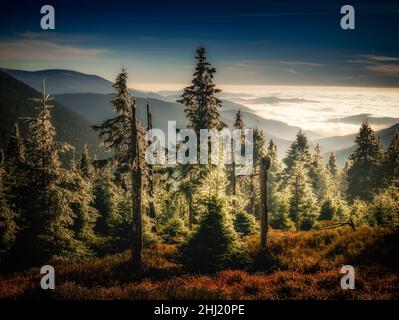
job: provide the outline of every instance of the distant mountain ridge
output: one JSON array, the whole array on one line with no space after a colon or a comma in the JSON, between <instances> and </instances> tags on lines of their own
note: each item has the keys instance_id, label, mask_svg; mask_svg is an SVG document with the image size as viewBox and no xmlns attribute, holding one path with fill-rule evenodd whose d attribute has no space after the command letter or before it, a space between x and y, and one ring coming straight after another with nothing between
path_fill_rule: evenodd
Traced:
<instances>
[{"instance_id":1,"label":"distant mountain ridge","mask_svg":"<svg viewBox=\"0 0 399 320\"><path fill-rule=\"evenodd\" d=\"M27 125L20 117L33 117L38 114L37 103L31 99L40 97L40 93L4 72L0 71L0 148L5 148L9 139L10 132L15 122L19 123L23 133L27 134ZM56 140L66 142L76 147L77 155L81 152L84 144L88 145L91 154L97 154L100 158L106 155L103 149L99 147L99 141L95 132L91 127L91 123L83 117L60 104L56 101L51 102L54 107L51 111L52 115L52 122L56 129ZM72 159L72 150L62 157Z\"/></svg>"},{"instance_id":2,"label":"distant mountain ridge","mask_svg":"<svg viewBox=\"0 0 399 320\"><path fill-rule=\"evenodd\" d=\"M114 116L110 102L111 98L110 94L113 90L111 82L96 75L89 75L75 71L55 69L30 72L28 71L6 69L7 73L14 76L30 86L40 91L42 78L46 78L49 92L56 95L56 100L83 117L94 123L99 123L110 117ZM248 127L257 126L263 130L267 139L273 138L278 147L280 157L284 157L287 150L300 128L276 120L266 119L257 115L255 111L239 103L228 100L230 98L236 101L238 97L249 97L245 94L223 92L219 95L223 101L223 106L220 110L223 121L231 126L234 121L236 112L240 109ZM148 99L153 110L153 116L154 126L167 131L167 120L176 120L178 128L187 125L183 106L175 102L180 96L182 90L175 91L167 90L155 92L148 92L132 89L132 94L136 98L139 108L139 116L145 121L144 109ZM353 148L353 142L355 134L322 138L318 133L304 130L313 146L319 143L323 152L327 155L331 152L337 152L338 163L342 166ZM399 119L388 117L373 117L368 114L361 114L352 116L333 119L340 122L360 125L365 119L369 121L371 125L390 126Z\"/></svg>"},{"instance_id":3,"label":"distant mountain ridge","mask_svg":"<svg viewBox=\"0 0 399 320\"><path fill-rule=\"evenodd\" d=\"M352 143L348 146L343 148L329 151L325 153L324 158L327 159L331 151L336 153L337 164L341 167L345 166L344 165L350 155L356 148L354 141L357 133L354 134L338 137L325 138L331 140L335 138L341 138L346 141L343 143L347 144L347 139L351 139ZM380 137L385 150L386 150L390 143L397 130L399 130L399 123L398 123L388 128L377 131L376 132Z\"/></svg>"},{"instance_id":4,"label":"distant mountain ridge","mask_svg":"<svg viewBox=\"0 0 399 320\"><path fill-rule=\"evenodd\" d=\"M1 69L15 78L23 82L36 90L41 91L41 82L44 77L47 81L47 89L52 94L75 93L98 93L107 94L113 92L112 84L113 83L99 76L79 72L70 70L58 69L51 69L35 71L30 71L6 69ZM134 96L147 98L164 98L160 95L155 93L132 89Z\"/></svg>"}]
</instances>

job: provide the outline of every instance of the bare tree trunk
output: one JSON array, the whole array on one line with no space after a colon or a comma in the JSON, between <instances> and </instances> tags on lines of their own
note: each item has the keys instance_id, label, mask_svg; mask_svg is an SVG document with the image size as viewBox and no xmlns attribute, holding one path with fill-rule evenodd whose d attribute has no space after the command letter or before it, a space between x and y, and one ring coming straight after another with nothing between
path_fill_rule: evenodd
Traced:
<instances>
[{"instance_id":1,"label":"bare tree trunk","mask_svg":"<svg viewBox=\"0 0 399 320\"><path fill-rule=\"evenodd\" d=\"M189 177L190 181L189 192L189 205L189 228L191 231L193 224L193 206L192 189L192 174L190 171Z\"/></svg>"},{"instance_id":2,"label":"bare tree trunk","mask_svg":"<svg viewBox=\"0 0 399 320\"><path fill-rule=\"evenodd\" d=\"M148 164L148 187L149 215L152 219L156 219L156 210L154 200L154 179L153 166L152 164ZM147 129L148 131L152 129L152 115L150 111L149 101L148 103L147 101ZM157 230L156 225L155 225L153 230L151 231L156 232Z\"/></svg>"},{"instance_id":3,"label":"bare tree trunk","mask_svg":"<svg viewBox=\"0 0 399 320\"><path fill-rule=\"evenodd\" d=\"M140 162L140 145L138 139L138 130L136 122L136 106L135 101L131 105L131 139L132 161L131 176L132 184L131 188L132 192L132 212L133 216L132 227L132 264L134 270L140 270L142 266L142 249L143 245L142 220L142 189L143 185L142 180L142 170Z\"/></svg>"},{"instance_id":4,"label":"bare tree trunk","mask_svg":"<svg viewBox=\"0 0 399 320\"><path fill-rule=\"evenodd\" d=\"M262 158L260 166L260 193L261 215L261 224L260 247L260 253L266 254L266 250L268 230L268 216L267 193L267 172L270 167L270 159L267 155L266 157Z\"/></svg>"},{"instance_id":5,"label":"bare tree trunk","mask_svg":"<svg viewBox=\"0 0 399 320\"><path fill-rule=\"evenodd\" d=\"M267 172L270 167L270 159L267 155L261 159L260 166L260 194L261 216L261 221L260 244L260 248L258 253L254 260L254 270L266 270L269 266L270 261L269 261L267 253L267 247L268 225L268 216L267 193Z\"/></svg>"},{"instance_id":6,"label":"bare tree trunk","mask_svg":"<svg viewBox=\"0 0 399 320\"><path fill-rule=\"evenodd\" d=\"M253 173L250 177L250 213L254 216L256 216L255 209L256 195L255 191L255 187L254 176L255 172L253 172Z\"/></svg>"}]
</instances>

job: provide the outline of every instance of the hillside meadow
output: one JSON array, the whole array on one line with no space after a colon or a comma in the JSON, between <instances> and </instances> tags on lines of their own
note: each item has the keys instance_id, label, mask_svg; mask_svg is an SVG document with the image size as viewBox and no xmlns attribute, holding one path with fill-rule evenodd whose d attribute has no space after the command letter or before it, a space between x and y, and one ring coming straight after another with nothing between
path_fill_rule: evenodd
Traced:
<instances>
[{"instance_id":1,"label":"hillside meadow","mask_svg":"<svg viewBox=\"0 0 399 320\"><path fill-rule=\"evenodd\" d=\"M139 272L131 272L130 267L130 251L84 261L60 259L51 261L56 273L56 289L47 291L41 290L39 269L33 268L25 272L6 275L0 279L0 299L70 299L74 300L109 299L275 299L399 299L399 230L362 228L354 232L348 227L338 229L321 231L304 231L298 232L273 230L269 232L268 248L270 268L262 272L253 271L251 263L241 269L227 270L206 274L189 273L179 261L177 246L173 244L157 244L145 247L143 254L143 269ZM340 286L341 275L340 268L347 263L355 268L355 290L342 290ZM258 235L244 238L253 259L258 251Z\"/></svg>"}]
</instances>

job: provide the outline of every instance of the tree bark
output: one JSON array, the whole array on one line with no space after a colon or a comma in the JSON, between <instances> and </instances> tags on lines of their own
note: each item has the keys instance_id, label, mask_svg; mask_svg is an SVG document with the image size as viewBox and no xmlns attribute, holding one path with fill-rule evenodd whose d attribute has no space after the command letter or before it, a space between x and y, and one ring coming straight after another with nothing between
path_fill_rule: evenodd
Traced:
<instances>
[{"instance_id":1,"label":"tree bark","mask_svg":"<svg viewBox=\"0 0 399 320\"><path fill-rule=\"evenodd\" d=\"M156 219L156 210L154 200L154 179L153 166L152 164L148 164L148 187L149 215L152 219ZM146 108L147 114L147 129L148 131L152 129L152 115L150 111L150 107L148 101L147 104L147 110ZM157 231L156 224L153 231L155 232Z\"/></svg>"},{"instance_id":2,"label":"tree bark","mask_svg":"<svg viewBox=\"0 0 399 320\"><path fill-rule=\"evenodd\" d=\"M260 166L260 193L261 215L261 224L260 247L260 252L266 253L267 238L268 232L268 215L267 192L267 172L270 167L270 159L267 155L266 157L262 158Z\"/></svg>"},{"instance_id":3,"label":"tree bark","mask_svg":"<svg viewBox=\"0 0 399 320\"><path fill-rule=\"evenodd\" d=\"M189 228L191 231L193 224L193 205L192 188L192 174L190 171L189 177L190 181L189 190L189 204L188 202L189 208Z\"/></svg>"},{"instance_id":4,"label":"tree bark","mask_svg":"<svg viewBox=\"0 0 399 320\"><path fill-rule=\"evenodd\" d=\"M142 266L142 249L143 245L142 222L142 189L143 185L142 180L142 170L140 162L140 145L138 139L138 130L136 120L136 106L135 101L131 105L131 141L132 161L131 176L132 184L131 188L132 192L132 212L133 216L132 227L132 264L134 270L140 270Z\"/></svg>"}]
</instances>

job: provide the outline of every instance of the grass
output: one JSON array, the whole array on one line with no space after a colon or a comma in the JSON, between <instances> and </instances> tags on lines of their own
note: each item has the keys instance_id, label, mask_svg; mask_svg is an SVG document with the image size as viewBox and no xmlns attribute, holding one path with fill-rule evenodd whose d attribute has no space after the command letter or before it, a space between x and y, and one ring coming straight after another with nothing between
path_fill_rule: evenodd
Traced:
<instances>
[{"instance_id":1,"label":"grass","mask_svg":"<svg viewBox=\"0 0 399 320\"><path fill-rule=\"evenodd\" d=\"M129 263L130 259L129 251L89 261L71 261L56 259L50 262L56 269L56 290L50 292L39 289L40 277L38 269L32 269L22 273L8 275L0 279L0 299L31 299L44 298L67 299L238 299L399 299L399 236L397 231L366 228L353 232L348 229L343 228L338 230L299 232L270 231L268 245L270 260L270 268L264 272L251 272L251 264L242 270L226 270L213 274L202 275L188 273L176 258L176 245L159 244L146 248L143 254L143 270L139 273L131 272ZM354 265L356 274L356 290L342 290L340 286L340 267L345 264ZM245 239L251 255L254 258L258 250L258 237L252 236Z\"/></svg>"}]
</instances>

